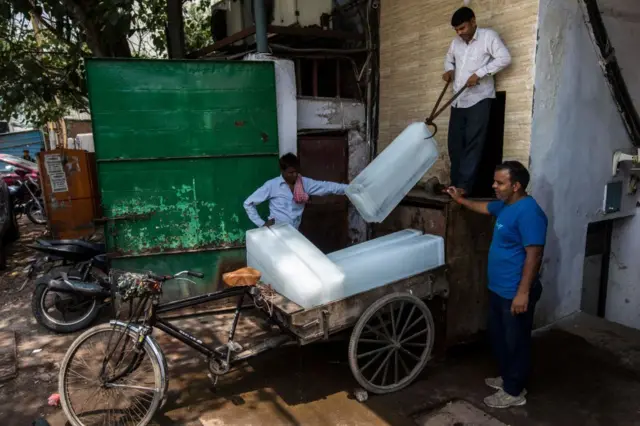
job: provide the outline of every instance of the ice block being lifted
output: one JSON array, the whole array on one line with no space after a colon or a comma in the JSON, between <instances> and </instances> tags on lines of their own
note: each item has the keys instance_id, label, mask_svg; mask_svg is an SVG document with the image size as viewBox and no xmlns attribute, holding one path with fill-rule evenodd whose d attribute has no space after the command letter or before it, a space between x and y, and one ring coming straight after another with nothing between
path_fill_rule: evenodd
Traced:
<instances>
[{"instance_id":1,"label":"ice block being lifted","mask_svg":"<svg viewBox=\"0 0 640 426\"><path fill-rule=\"evenodd\" d=\"M422 123L412 123L358 175L346 189L346 194L364 219L368 222L382 222L433 165L438 157L436 144L426 124Z\"/></svg>"}]
</instances>

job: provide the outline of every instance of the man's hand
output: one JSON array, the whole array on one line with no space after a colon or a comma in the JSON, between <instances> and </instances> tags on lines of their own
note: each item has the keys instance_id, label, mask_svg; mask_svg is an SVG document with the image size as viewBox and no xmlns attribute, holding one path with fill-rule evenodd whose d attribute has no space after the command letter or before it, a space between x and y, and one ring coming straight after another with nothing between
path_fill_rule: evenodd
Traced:
<instances>
[{"instance_id":1,"label":"man's hand","mask_svg":"<svg viewBox=\"0 0 640 426\"><path fill-rule=\"evenodd\" d=\"M442 79L446 82L450 82L453 80L454 76L454 71L452 70L445 72L442 77Z\"/></svg>"},{"instance_id":2,"label":"man's hand","mask_svg":"<svg viewBox=\"0 0 640 426\"><path fill-rule=\"evenodd\" d=\"M529 293L524 293L518 292L512 302L511 308L511 312L513 316L527 312L528 308L529 298Z\"/></svg>"},{"instance_id":3,"label":"man's hand","mask_svg":"<svg viewBox=\"0 0 640 426\"><path fill-rule=\"evenodd\" d=\"M480 79L475 73L471 75L467 81L466 86L468 87L472 87L477 85Z\"/></svg>"},{"instance_id":4,"label":"man's hand","mask_svg":"<svg viewBox=\"0 0 640 426\"><path fill-rule=\"evenodd\" d=\"M266 221L264 225L265 227L269 227L274 225L275 224L275 220L274 219L270 219Z\"/></svg>"},{"instance_id":5,"label":"man's hand","mask_svg":"<svg viewBox=\"0 0 640 426\"><path fill-rule=\"evenodd\" d=\"M465 190L460 188L458 188L451 186L446 189L445 192L450 195L453 200L460 204L461 202L464 198L465 194Z\"/></svg>"}]
</instances>

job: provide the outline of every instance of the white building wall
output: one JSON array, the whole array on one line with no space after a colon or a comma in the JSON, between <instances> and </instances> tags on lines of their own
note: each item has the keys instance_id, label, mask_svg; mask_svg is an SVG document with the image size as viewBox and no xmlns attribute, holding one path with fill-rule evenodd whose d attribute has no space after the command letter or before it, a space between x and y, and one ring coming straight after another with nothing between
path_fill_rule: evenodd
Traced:
<instances>
[{"instance_id":1,"label":"white building wall","mask_svg":"<svg viewBox=\"0 0 640 426\"><path fill-rule=\"evenodd\" d=\"M591 222L635 215L637 196L624 195L621 212L614 215L604 215L602 209L604 188L607 183L625 177L611 178L612 154L617 150L634 151L602 73L578 0L540 0L539 37L535 68L535 87L531 144L532 193L550 218L542 275L545 290L537 314L539 323L550 322L580 309L587 225ZM637 52L637 39L627 29L639 30L637 21L640 3L634 0L600 1L602 9L610 11L605 21L628 83L636 93L640 74L640 56ZM636 260L617 268L612 268L608 299L611 318L619 322L630 323L624 317L630 315L632 308L640 306L640 292L631 289L639 285L640 262ZM637 242L640 235L640 225L637 216L615 226L612 258L638 259ZM626 314L619 308L625 304L629 305ZM634 22L627 21L632 8ZM640 326L637 313L634 320Z\"/></svg>"}]
</instances>

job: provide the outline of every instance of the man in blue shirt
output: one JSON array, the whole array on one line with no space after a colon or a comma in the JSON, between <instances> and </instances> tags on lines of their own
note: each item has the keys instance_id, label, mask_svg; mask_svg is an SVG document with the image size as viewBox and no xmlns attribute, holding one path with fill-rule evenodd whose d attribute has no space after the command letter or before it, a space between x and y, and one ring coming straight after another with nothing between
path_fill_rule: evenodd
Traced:
<instances>
[{"instance_id":1,"label":"man in blue shirt","mask_svg":"<svg viewBox=\"0 0 640 426\"><path fill-rule=\"evenodd\" d=\"M531 336L535 306L540 297L542 289L538 276L545 243L547 227L547 217L535 200L525 193L530 177L525 167L517 161L507 161L496 168L493 187L498 200L490 202L473 201L465 198L459 188L451 187L446 190L456 202L469 209L478 213L495 216L496 220L488 261L488 270L490 301L489 322L488 326L491 341L500 369L500 377L486 379L484 383L498 391L483 401L492 408L506 408L525 404L526 384L531 370Z\"/></svg>"},{"instance_id":2,"label":"man in blue shirt","mask_svg":"<svg viewBox=\"0 0 640 426\"><path fill-rule=\"evenodd\" d=\"M288 223L297 229L300 225L305 206L310 196L344 195L347 184L319 181L304 177L299 174L299 160L293 153L287 153L280 160L281 175L268 181L247 198L243 205L248 216L255 225L259 227L272 225L276 223ZM267 221L263 220L257 211L256 206L268 200L269 202L269 216Z\"/></svg>"}]
</instances>

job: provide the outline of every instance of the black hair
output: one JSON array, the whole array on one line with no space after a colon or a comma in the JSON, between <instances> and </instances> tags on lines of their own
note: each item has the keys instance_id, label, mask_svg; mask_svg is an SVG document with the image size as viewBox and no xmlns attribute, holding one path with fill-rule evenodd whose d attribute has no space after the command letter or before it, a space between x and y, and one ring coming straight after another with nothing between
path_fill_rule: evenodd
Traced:
<instances>
[{"instance_id":1,"label":"black hair","mask_svg":"<svg viewBox=\"0 0 640 426\"><path fill-rule=\"evenodd\" d=\"M462 7L456 11L453 15L451 19L451 24L454 28L466 22L470 22L475 16L475 15L472 9L468 7Z\"/></svg>"},{"instance_id":2,"label":"black hair","mask_svg":"<svg viewBox=\"0 0 640 426\"><path fill-rule=\"evenodd\" d=\"M526 189L530 181L530 175L528 171L523 164L518 161L506 161L496 167L496 171L505 170L509 172L511 183L516 183L517 182L521 184L523 190L527 190Z\"/></svg>"},{"instance_id":3,"label":"black hair","mask_svg":"<svg viewBox=\"0 0 640 426\"><path fill-rule=\"evenodd\" d=\"M291 153L287 153L281 157L279 161L281 170L285 170L290 167L297 169L299 168L299 162L298 158L295 154Z\"/></svg>"}]
</instances>

